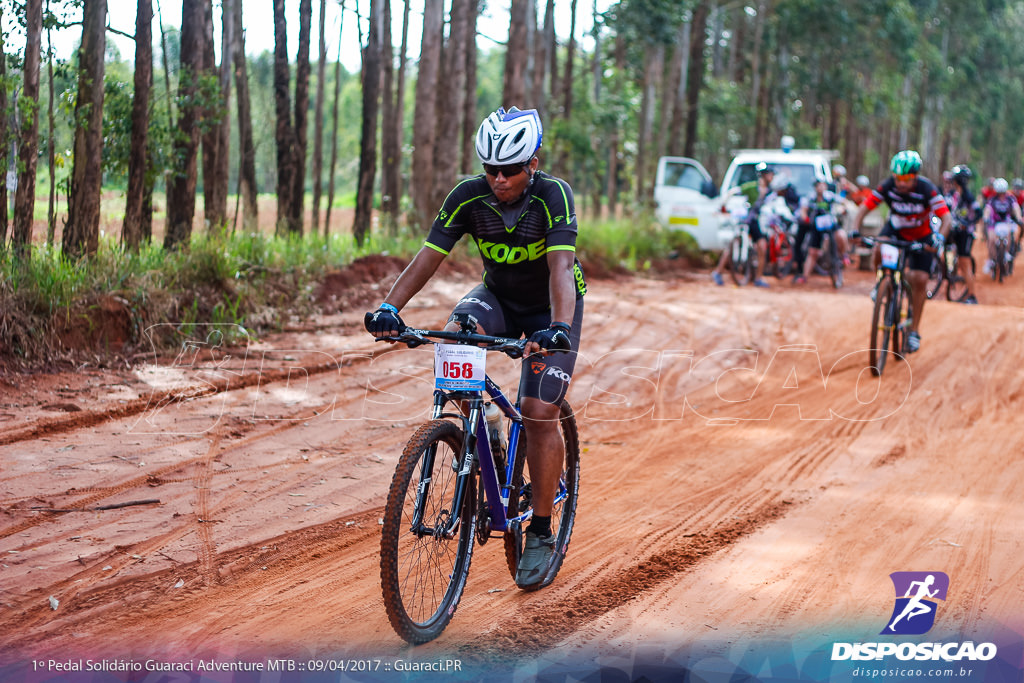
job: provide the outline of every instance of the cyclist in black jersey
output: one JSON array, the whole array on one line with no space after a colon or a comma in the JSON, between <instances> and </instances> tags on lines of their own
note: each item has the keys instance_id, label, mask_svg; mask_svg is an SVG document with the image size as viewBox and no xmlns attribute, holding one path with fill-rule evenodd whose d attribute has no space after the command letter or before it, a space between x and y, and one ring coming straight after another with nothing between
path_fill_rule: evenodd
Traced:
<instances>
[{"instance_id":1,"label":"cyclist in black jersey","mask_svg":"<svg viewBox=\"0 0 1024 683\"><path fill-rule=\"evenodd\" d=\"M572 190L567 182L538 170L537 152L542 143L542 125L537 110L506 110L500 108L488 116L479 128L474 145L485 172L461 181L449 193L432 225L424 245L396 281L378 309L365 315L365 327L376 337L393 336L406 327L398 313L423 286L462 236L467 234L477 243L484 266L482 281L456 304L446 329L459 329L459 321L472 317L479 333L510 337L528 336L520 382L521 411L524 418L534 514L526 531L526 545L515 580L522 588L542 583L552 558L554 541L549 524L564 459L564 446L558 429L561 402L571 380L580 341L586 285L581 266L575 256L577 224Z\"/></svg>"},{"instance_id":2,"label":"cyclist in black jersey","mask_svg":"<svg viewBox=\"0 0 1024 683\"><path fill-rule=\"evenodd\" d=\"M984 209L984 220L987 228L988 240L989 258L983 270L987 274L991 273L994 266L994 259L996 255L996 235L1012 236L1010 248L1006 253L1005 259L1010 260L1014 257L1014 248L1020 242L1021 228L1023 224L1020 206L1009 192L1009 185L1004 178L996 178L991 185L995 194L990 198Z\"/></svg>"},{"instance_id":3,"label":"cyclist in black jersey","mask_svg":"<svg viewBox=\"0 0 1024 683\"><path fill-rule=\"evenodd\" d=\"M960 255L967 256L971 254L975 237L975 227L980 217L981 211L968 185L973 175L970 167L959 163L943 175L944 185L943 194L952 214L952 226L950 237ZM964 279L967 294L964 299L965 304L978 304L975 292L975 276L969 259L963 258L956 262L960 274ZM946 173L949 174L949 190L946 189Z\"/></svg>"}]
</instances>

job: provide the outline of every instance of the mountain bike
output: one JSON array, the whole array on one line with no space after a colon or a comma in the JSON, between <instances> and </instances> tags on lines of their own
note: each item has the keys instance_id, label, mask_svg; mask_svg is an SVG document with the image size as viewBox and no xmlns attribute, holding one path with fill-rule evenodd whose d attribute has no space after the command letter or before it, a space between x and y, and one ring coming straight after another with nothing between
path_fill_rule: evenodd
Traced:
<instances>
[{"instance_id":1,"label":"mountain bike","mask_svg":"<svg viewBox=\"0 0 1024 683\"><path fill-rule=\"evenodd\" d=\"M786 277L792 273L795 262L795 238L790 231L791 223L786 221L784 217L772 214L767 222L768 232L766 254L766 265L765 272L781 279Z\"/></svg>"},{"instance_id":2,"label":"mountain bike","mask_svg":"<svg viewBox=\"0 0 1024 683\"><path fill-rule=\"evenodd\" d=\"M835 213L830 212L818 214L814 219L814 229L822 235L822 245L814 269L830 277L833 287L837 289L842 289L844 278L844 262L839 252L838 243L835 236L835 231L841 229ZM809 234L805 242L811 238ZM805 253L807 253L807 247L805 243Z\"/></svg>"},{"instance_id":3,"label":"mountain bike","mask_svg":"<svg viewBox=\"0 0 1024 683\"><path fill-rule=\"evenodd\" d=\"M991 275L993 280L1002 283L1004 278L1012 274L1013 262L1015 255L1014 225L1009 222L999 222L990 227L990 238L995 240L992 247L993 263Z\"/></svg>"},{"instance_id":4,"label":"mountain bike","mask_svg":"<svg viewBox=\"0 0 1024 683\"><path fill-rule=\"evenodd\" d=\"M475 543L483 545L491 538L503 537L505 560L514 580L525 542L523 524L533 516L530 479L524 467L526 459L526 436L518 398L514 406L486 373L485 352L501 352L514 359L523 357L526 340L479 335L470 322L457 332L407 329L400 335L382 340L405 343L410 348L431 343L435 350L435 386L431 419L414 433L399 459L388 495L383 518L380 563L382 592L389 621L398 635L413 645L436 639L451 621L465 589ZM555 539L554 554L542 582L523 589L535 590L550 584L560 568L568 548L575 519L580 473L580 453L577 426L572 408L563 399L559 421L565 456L552 516ZM489 430L486 410L500 409L503 428ZM446 405L453 403L458 410L445 412Z\"/></svg>"},{"instance_id":5,"label":"mountain bike","mask_svg":"<svg viewBox=\"0 0 1024 683\"><path fill-rule=\"evenodd\" d=\"M757 249L749 234L749 225L746 220L740 220L735 227L735 235L729 245L730 253L730 261L729 268L731 278L737 286L744 286L753 280L754 275L757 271Z\"/></svg>"},{"instance_id":6,"label":"mountain bike","mask_svg":"<svg viewBox=\"0 0 1024 683\"><path fill-rule=\"evenodd\" d=\"M976 272L976 262L971 254L961 255L955 243L951 243L946 245L937 256L931 270L926 295L928 299L936 298L945 284L947 300L954 302L964 301L968 295L967 282L960 272L959 265L962 260L967 262L972 274Z\"/></svg>"},{"instance_id":7,"label":"mountain bike","mask_svg":"<svg viewBox=\"0 0 1024 683\"><path fill-rule=\"evenodd\" d=\"M913 312L910 282L903 276L907 252L924 249L924 244L883 237L863 237L863 243L867 246L880 245L881 263L879 278L872 315L869 354L869 365L873 376L881 376L889 354L902 358L905 354L906 333L913 318Z\"/></svg>"}]
</instances>

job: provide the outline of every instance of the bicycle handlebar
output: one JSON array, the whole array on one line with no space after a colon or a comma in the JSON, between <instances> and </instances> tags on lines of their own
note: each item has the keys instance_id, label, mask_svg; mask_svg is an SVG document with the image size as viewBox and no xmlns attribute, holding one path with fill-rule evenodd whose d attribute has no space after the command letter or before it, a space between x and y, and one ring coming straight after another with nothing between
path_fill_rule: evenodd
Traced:
<instances>
[{"instance_id":1,"label":"bicycle handlebar","mask_svg":"<svg viewBox=\"0 0 1024 683\"><path fill-rule=\"evenodd\" d=\"M880 237L862 236L862 243L866 246L872 246L877 243L883 243L888 244L911 251L919 251L930 247L922 242L912 241L906 241L888 237Z\"/></svg>"},{"instance_id":2,"label":"bicycle handlebar","mask_svg":"<svg viewBox=\"0 0 1024 683\"><path fill-rule=\"evenodd\" d=\"M410 327L406 327L398 336L376 338L375 341L383 341L404 343L410 348L426 344L436 344L438 340L453 341L458 344L475 345L483 346L487 351L496 351L504 353L511 358L516 359L523 357L527 339L515 339L485 335L463 331L454 332L441 330L421 330Z\"/></svg>"}]
</instances>

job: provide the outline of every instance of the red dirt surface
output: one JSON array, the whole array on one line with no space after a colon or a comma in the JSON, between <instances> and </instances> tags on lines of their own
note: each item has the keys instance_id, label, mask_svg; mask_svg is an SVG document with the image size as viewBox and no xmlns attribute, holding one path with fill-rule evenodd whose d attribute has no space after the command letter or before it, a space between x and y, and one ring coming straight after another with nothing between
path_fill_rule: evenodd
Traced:
<instances>
[{"instance_id":1,"label":"red dirt surface","mask_svg":"<svg viewBox=\"0 0 1024 683\"><path fill-rule=\"evenodd\" d=\"M318 296L340 309L286 333L222 348L218 329L203 329L178 354L117 371L86 365L58 374L0 375L0 669L20 680L65 680L29 672L30 662L79 658L164 661L371 658L379 661L457 659L526 679L570 661L580 677L606 667L629 673L633 662L667 662L665 672L682 675L675 653L684 647L693 672L739 661L751 643L875 641L893 607L892 571L942 571L952 580L936 639L985 641L993 631L1024 633L1024 506L1024 436L1018 426L1024 403L1024 291L1018 274L1003 285L979 281L980 307L929 301L922 324L923 348L904 362L892 362L879 381L866 370L872 274L850 271L846 288L834 292L822 277L801 288L778 282L771 290L712 286L705 271L590 282L582 353L569 397L577 411L583 448L580 505L569 554L554 585L536 593L521 593L510 580L499 540L476 549L464 599L447 630L433 643L411 649L393 633L383 610L378 570L379 526L389 481L401 449L429 408L431 353L375 344L360 326L366 302L375 302L404 264L384 258L326 280ZM455 267L434 280L402 314L419 327L438 326L478 275ZM488 368L501 384L514 388L516 363L501 359Z\"/></svg>"}]
</instances>

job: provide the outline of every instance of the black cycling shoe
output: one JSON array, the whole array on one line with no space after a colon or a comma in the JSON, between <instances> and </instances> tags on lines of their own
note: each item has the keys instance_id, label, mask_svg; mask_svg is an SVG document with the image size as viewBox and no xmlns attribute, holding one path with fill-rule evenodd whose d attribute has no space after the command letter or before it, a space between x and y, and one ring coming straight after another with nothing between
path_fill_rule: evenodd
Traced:
<instances>
[{"instance_id":1,"label":"black cycling shoe","mask_svg":"<svg viewBox=\"0 0 1024 683\"><path fill-rule=\"evenodd\" d=\"M550 565L553 554L555 541L553 535L539 536L531 531L526 533L525 547L518 566L515 581L518 586L523 587L533 586L543 581Z\"/></svg>"}]
</instances>

